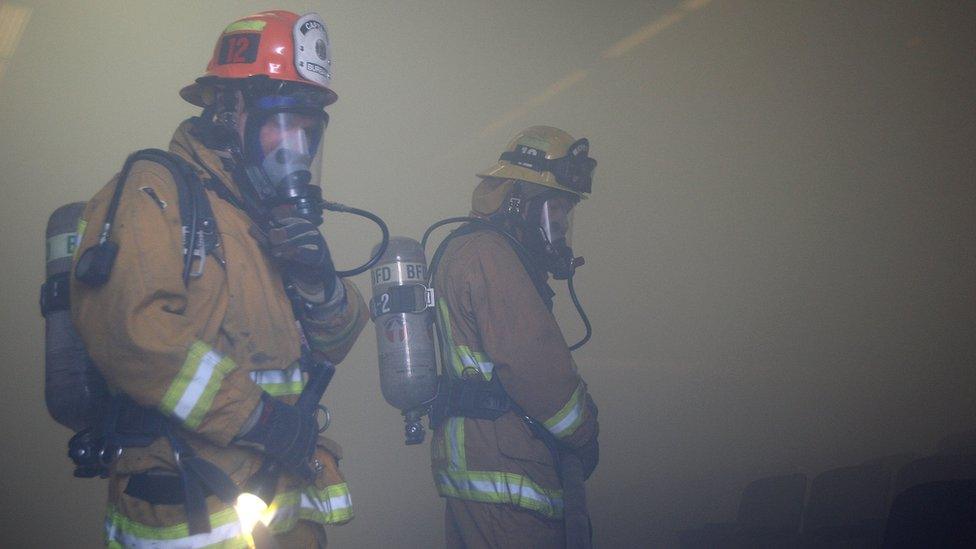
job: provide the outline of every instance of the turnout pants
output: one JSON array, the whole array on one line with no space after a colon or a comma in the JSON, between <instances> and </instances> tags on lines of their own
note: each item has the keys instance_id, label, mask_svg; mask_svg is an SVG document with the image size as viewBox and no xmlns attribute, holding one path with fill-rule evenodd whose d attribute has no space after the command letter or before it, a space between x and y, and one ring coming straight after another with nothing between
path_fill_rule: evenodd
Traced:
<instances>
[{"instance_id":1,"label":"turnout pants","mask_svg":"<svg viewBox=\"0 0 976 549\"><path fill-rule=\"evenodd\" d=\"M508 505L485 503L447 497L445 515L446 545L448 549L519 549L529 547L537 549L560 549L565 547L565 533L562 521L549 520L535 513Z\"/></svg>"}]
</instances>

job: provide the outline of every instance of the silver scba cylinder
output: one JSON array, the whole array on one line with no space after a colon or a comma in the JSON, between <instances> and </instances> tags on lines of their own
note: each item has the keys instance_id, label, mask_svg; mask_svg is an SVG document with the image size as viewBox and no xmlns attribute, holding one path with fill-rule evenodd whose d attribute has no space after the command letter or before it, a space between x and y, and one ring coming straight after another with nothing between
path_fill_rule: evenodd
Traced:
<instances>
[{"instance_id":1,"label":"silver scba cylinder","mask_svg":"<svg viewBox=\"0 0 976 549\"><path fill-rule=\"evenodd\" d=\"M69 280L72 258L81 236L77 232L78 223L86 203L77 202L60 207L50 215L46 232L46 268L47 280L41 291L41 308L45 321L45 398L48 411L56 421L76 431L92 426L108 405L109 397L107 386L88 355L80 336L72 324L68 296Z\"/></svg>"},{"instance_id":2,"label":"silver scba cylinder","mask_svg":"<svg viewBox=\"0 0 976 549\"><path fill-rule=\"evenodd\" d=\"M376 333L381 391L386 401L404 413L406 444L418 444L424 440L425 432L420 420L437 391L437 376L436 353L432 329L433 315L428 308L430 294L426 288L427 265L423 249L417 241L406 237L392 237L381 259L371 271L372 297L370 307Z\"/></svg>"}]
</instances>

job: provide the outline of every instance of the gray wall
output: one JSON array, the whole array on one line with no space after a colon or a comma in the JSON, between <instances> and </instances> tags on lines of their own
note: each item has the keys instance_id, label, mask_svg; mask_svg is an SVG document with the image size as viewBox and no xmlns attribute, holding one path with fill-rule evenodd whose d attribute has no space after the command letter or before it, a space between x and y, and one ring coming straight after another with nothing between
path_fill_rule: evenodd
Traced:
<instances>
[{"instance_id":1,"label":"gray wall","mask_svg":"<svg viewBox=\"0 0 976 549\"><path fill-rule=\"evenodd\" d=\"M976 426L974 422L976 133L974 5L966 2L536 1L383 1L279 2L281 7L322 12L335 42L337 102L327 136L324 171L329 198L373 209L387 219L395 233L416 236L433 220L466 212L475 171L490 165L515 130L544 122L590 138L599 165L595 193L577 212L576 247L587 259L576 285L596 329L593 341L575 356L601 408L603 462L588 486L599 547L673 545L675 530L705 521L731 519L743 484L762 475L797 470L810 474L890 453L929 451L944 434ZM43 232L48 214L59 205L91 196L137 147L165 146L178 121L195 113L175 92L201 73L219 30L234 18L272 5L266 2L19 1L31 14L15 54L0 63L0 258L4 267L0 304L2 347L0 538L5 546L98 546L105 483L72 479L64 451L69 432L49 419L43 405L43 326L35 299L43 276ZM328 395L357 512L355 521L329 533L335 547L436 546L442 544L442 505L431 485L426 447L403 447L401 418L379 395L371 325L343 365ZM372 226L334 217L324 227L341 267L362 260L376 239ZM570 340L582 332L561 287L557 314Z\"/></svg>"}]
</instances>

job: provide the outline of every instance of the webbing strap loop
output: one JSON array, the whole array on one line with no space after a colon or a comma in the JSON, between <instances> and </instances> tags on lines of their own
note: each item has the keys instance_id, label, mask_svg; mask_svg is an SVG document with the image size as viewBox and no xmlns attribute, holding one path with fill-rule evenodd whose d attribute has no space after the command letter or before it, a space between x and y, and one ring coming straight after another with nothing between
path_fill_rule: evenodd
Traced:
<instances>
[{"instance_id":1,"label":"webbing strap loop","mask_svg":"<svg viewBox=\"0 0 976 549\"><path fill-rule=\"evenodd\" d=\"M395 285L372 298L369 303L370 315L373 320L382 315L393 313L406 313L419 314L430 308L434 307L434 290L422 284Z\"/></svg>"},{"instance_id":2,"label":"webbing strap loop","mask_svg":"<svg viewBox=\"0 0 976 549\"><path fill-rule=\"evenodd\" d=\"M51 312L61 310L68 310L70 307L69 289L70 283L69 271L65 271L51 276L42 286L40 297L40 305L42 316L46 317Z\"/></svg>"},{"instance_id":3,"label":"webbing strap loop","mask_svg":"<svg viewBox=\"0 0 976 549\"><path fill-rule=\"evenodd\" d=\"M458 380L445 376L440 376L437 395L432 405L430 415L432 428L437 428L447 417L466 417L480 419L495 420L514 408L513 403L496 376L490 381L476 379Z\"/></svg>"}]
</instances>

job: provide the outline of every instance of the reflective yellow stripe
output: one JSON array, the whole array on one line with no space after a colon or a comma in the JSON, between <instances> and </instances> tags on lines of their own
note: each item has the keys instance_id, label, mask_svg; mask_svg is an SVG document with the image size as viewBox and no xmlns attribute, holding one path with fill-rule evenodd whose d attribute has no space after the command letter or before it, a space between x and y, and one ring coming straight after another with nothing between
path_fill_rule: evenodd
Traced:
<instances>
[{"instance_id":1,"label":"reflective yellow stripe","mask_svg":"<svg viewBox=\"0 0 976 549\"><path fill-rule=\"evenodd\" d=\"M187 522L161 527L152 527L137 522L123 515L113 507L109 507L105 523L106 543L111 548L135 548L172 549L188 547L195 547L238 549L242 547L253 547L253 542L249 534L243 533L235 508L228 507L210 515L211 532L190 536ZM261 519L268 522L270 531L276 535L292 530L298 520L308 520L326 525L346 523L353 518L351 499L347 484L343 483L320 489L311 484L302 490L292 490L278 493Z\"/></svg>"},{"instance_id":2,"label":"reflective yellow stripe","mask_svg":"<svg viewBox=\"0 0 976 549\"><path fill-rule=\"evenodd\" d=\"M250 378L266 392L275 397L300 394L305 384L299 362L296 362L284 370L253 370L248 373Z\"/></svg>"},{"instance_id":3,"label":"reflective yellow stripe","mask_svg":"<svg viewBox=\"0 0 976 549\"><path fill-rule=\"evenodd\" d=\"M441 327L441 332L446 340L442 344L447 347L445 352L450 358L453 369L458 378L464 378L467 370L475 370L486 380L491 381L494 365L485 353L474 351L468 346L455 344L453 337L451 319L446 299L438 299L438 321Z\"/></svg>"},{"instance_id":4,"label":"reflective yellow stripe","mask_svg":"<svg viewBox=\"0 0 976 549\"><path fill-rule=\"evenodd\" d=\"M290 531L298 520L309 520L326 525L346 523L353 518L351 498L346 482L329 486L321 490L311 485L302 490L297 489L278 493L266 512L265 519L270 515L269 530L276 534Z\"/></svg>"},{"instance_id":5,"label":"reflective yellow stripe","mask_svg":"<svg viewBox=\"0 0 976 549\"><path fill-rule=\"evenodd\" d=\"M262 31L267 23L264 21L246 20L244 21L238 21L231 24L225 28L224 33L229 33L237 31Z\"/></svg>"},{"instance_id":6,"label":"reflective yellow stripe","mask_svg":"<svg viewBox=\"0 0 976 549\"><path fill-rule=\"evenodd\" d=\"M558 519L563 515L563 496L561 490L544 488L525 476L513 473L484 471L449 471L439 470L434 472L435 482L439 492L443 496L495 504L510 504L537 512L549 518Z\"/></svg>"},{"instance_id":7,"label":"reflective yellow stripe","mask_svg":"<svg viewBox=\"0 0 976 549\"><path fill-rule=\"evenodd\" d=\"M76 243L80 243L84 236L84 234L88 224L84 218L79 217L76 230ZM74 251L74 256L78 255L79 246L76 245Z\"/></svg>"},{"instance_id":8,"label":"reflective yellow stripe","mask_svg":"<svg viewBox=\"0 0 976 549\"><path fill-rule=\"evenodd\" d=\"M186 522L164 527L152 527L137 522L123 515L116 508L109 506L105 523L106 543L109 547L168 549L195 547L236 549L253 546L250 536L243 533L237 514L233 507L229 507L210 515L211 532L191 535Z\"/></svg>"},{"instance_id":9,"label":"reflective yellow stripe","mask_svg":"<svg viewBox=\"0 0 976 549\"><path fill-rule=\"evenodd\" d=\"M492 377L494 365L488 358L486 354L471 350L470 347L463 345L458 345L454 347L454 352L460 360L464 370L472 368L477 370L486 380L490 381Z\"/></svg>"},{"instance_id":10,"label":"reflective yellow stripe","mask_svg":"<svg viewBox=\"0 0 976 549\"><path fill-rule=\"evenodd\" d=\"M564 438L571 435L582 423L583 419L584 391L583 383L580 383L573 392L562 408L553 416L542 424L557 438Z\"/></svg>"},{"instance_id":11,"label":"reflective yellow stripe","mask_svg":"<svg viewBox=\"0 0 976 549\"><path fill-rule=\"evenodd\" d=\"M332 485L320 490L312 486L308 487L302 495L299 510L300 518L327 524L341 524L347 522L353 518L351 496L346 483Z\"/></svg>"},{"instance_id":12,"label":"reflective yellow stripe","mask_svg":"<svg viewBox=\"0 0 976 549\"><path fill-rule=\"evenodd\" d=\"M198 427L209 410L225 376L238 366L231 359L222 356L205 343L198 340L190 346L184 363L164 395L160 405L162 411L178 419L189 429L193 430Z\"/></svg>"},{"instance_id":13,"label":"reflective yellow stripe","mask_svg":"<svg viewBox=\"0 0 976 549\"><path fill-rule=\"evenodd\" d=\"M465 417L449 417L446 421L444 429L444 436L447 453L449 457L449 468L453 470L461 470L466 469L466 460L464 428L465 421Z\"/></svg>"},{"instance_id":14,"label":"reflective yellow stripe","mask_svg":"<svg viewBox=\"0 0 976 549\"><path fill-rule=\"evenodd\" d=\"M440 342L446 347L445 354L450 358L453 372L457 378L461 378L463 373L463 365L459 355L455 352L455 348L452 331L452 326L450 320L450 315L446 300L442 298L437 299L438 311L437 320L441 327L441 333L446 341Z\"/></svg>"}]
</instances>

